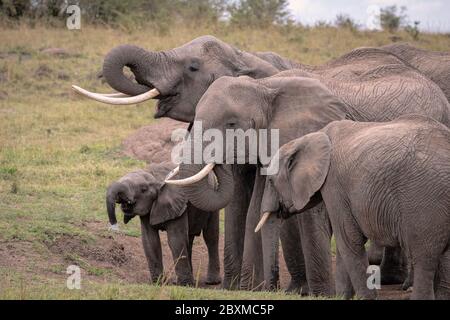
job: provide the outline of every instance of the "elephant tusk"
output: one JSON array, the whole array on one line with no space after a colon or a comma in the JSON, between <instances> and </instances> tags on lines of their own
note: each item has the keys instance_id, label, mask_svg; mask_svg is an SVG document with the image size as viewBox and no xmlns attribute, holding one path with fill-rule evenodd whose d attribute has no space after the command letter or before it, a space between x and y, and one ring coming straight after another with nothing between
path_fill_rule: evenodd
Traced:
<instances>
[{"instance_id":1,"label":"elephant tusk","mask_svg":"<svg viewBox=\"0 0 450 320\"><path fill-rule=\"evenodd\" d=\"M95 93L106 97L117 97L115 98L124 97L129 97L129 95L122 93L118 92L120 93L111 93L107 94Z\"/></svg>"},{"instance_id":2,"label":"elephant tusk","mask_svg":"<svg viewBox=\"0 0 450 320\"><path fill-rule=\"evenodd\" d=\"M211 163L206 165L203 169L193 176L184 179L178 180L170 180L166 179L164 183L171 184L181 186L185 186L193 184L201 180L207 176L213 169L215 165L215 163Z\"/></svg>"},{"instance_id":3,"label":"elephant tusk","mask_svg":"<svg viewBox=\"0 0 450 320\"><path fill-rule=\"evenodd\" d=\"M142 94L130 97L124 97L110 96L91 92L84 89L75 85L72 85L73 90L74 90L80 94L97 101L108 104L117 105L127 105L139 103L157 97L160 93L156 88L152 89Z\"/></svg>"},{"instance_id":4,"label":"elephant tusk","mask_svg":"<svg viewBox=\"0 0 450 320\"><path fill-rule=\"evenodd\" d=\"M165 180L168 180L172 178L177 175L180 169L180 167L178 166L171 171L169 173L166 177Z\"/></svg>"},{"instance_id":5,"label":"elephant tusk","mask_svg":"<svg viewBox=\"0 0 450 320\"><path fill-rule=\"evenodd\" d=\"M269 212L265 212L259 222L257 226L256 227L254 232L257 233L262 227L266 222L268 219L271 213Z\"/></svg>"}]
</instances>

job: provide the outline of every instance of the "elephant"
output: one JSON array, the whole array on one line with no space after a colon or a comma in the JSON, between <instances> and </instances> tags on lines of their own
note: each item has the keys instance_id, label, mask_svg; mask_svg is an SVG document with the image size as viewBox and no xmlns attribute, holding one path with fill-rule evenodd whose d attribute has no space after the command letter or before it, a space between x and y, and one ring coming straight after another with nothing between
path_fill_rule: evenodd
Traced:
<instances>
[{"instance_id":1,"label":"elephant","mask_svg":"<svg viewBox=\"0 0 450 320\"><path fill-rule=\"evenodd\" d=\"M417 48L407 43L397 43L380 47L384 50L396 55L406 63L414 67L433 81L441 88L449 102L450 100L450 52L439 52L426 50Z\"/></svg>"},{"instance_id":2,"label":"elephant","mask_svg":"<svg viewBox=\"0 0 450 320\"><path fill-rule=\"evenodd\" d=\"M389 122L356 122L349 120L334 121L322 129L291 141L282 146L272 160L279 169L277 173L267 178L261 209L265 216L283 211L282 215L301 214L306 209L323 202L327 209L336 240L336 293L350 299L355 292L358 297L369 299L376 298L376 290L370 289L367 283L368 258L364 246L367 239L385 246L402 246L414 267L414 285L411 299L450 299L450 130L433 119L419 115L406 115Z\"/></svg>"},{"instance_id":3,"label":"elephant","mask_svg":"<svg viewBox=\"0 0 450 320\"><path fill-rule=\"evenodd\" d=\"M289 70L264 79L222 77L213 83L201 99L197 107L195 121L201 123L203 132L213 129L219 130L224 138L224 146L228 145L226 130L246 130L279 129L279 146L296 138L321 129L334 120L351 119L357 121L389 121L406 114L417 113L431 117L448 125L450 117L450 106L440 88L424 76L408 67L396 65L376 68L353 80L317 79L303 71ZM244 266L253 271L258 264L263 265L263 280L253 279L256 287L264 280L266 287L271 289L277 282L277 263L279 222L273 221L262 228L262 235L253 233L260 216L260 206L265 183L265 176L259 174L261 165L257 165L257 173L246 224L247 253L254 265ZM220 199L218 206L222 206L230 197L226 187L234 176L225 169L228 165L220 165L227 162L225 158L215 163L193 164L181 163L180 170L184 179L170 179L167 183L184 186L185 192L189 200L196 206L203 209L214 209L214 199ZM303 246L308 284L312 294L332 295L331 262L329 247L331 231L316 220L326 220L325 209L318 213L313 211L305 214L307 218L303 219L309 225L302 228L306 234L302 235L301 243L308 241ZM212 190L202 177L211 170L220 173L219 182L220 190ZM291 239L289 245L294 245L296 241ZM200 141L207 147L208 141ZM257 147L268 149L264 144ZM222 177L227 175L227 180L222 181ZM197 133L191 131L191 135L195 137ZM225 148L221 154L226 155ZM250 153L246 149L246 157Z\"/></svg>"},{"instance_id":4,"label":"elephant","mask_svg":"<svg viewBox=\"0 0 450 320\"><path fill-rule=\"evenodd\" d=\"M150 164L146 170L137 170L127 174L110 185L107 190L106 201L107 210L112 229L118 229L115 210L116 203L120 203L124 216L124 224L128 223L134 216L139 216L141 224L142 243L150 272L152 283L160 283L164 280L162 252L159 231L166 231L169 246L172 253L177 280L177 284L189 286L195 284L192 269L192 249L194 237L198 236L202 233L208 252L208 270L206 284L216 284L221 283L219 253L219 212L205 212L192 206L188 201L180 188L175 186L171 186L164 183L164 179L174 166L171 162L165 162L160 164Z\"/></svg>"},{"instance_id":5,"label":"elephant","mask_svg":"<svg viewBox=\"0 0 450 320\"><path fill-rule=\"evenodd\" d=\"M253 53L242 51L212 36L203 36L176 48L165 51L155 52L131 45L122 45L112 49L105 58L102 73L108 84L119 92L111 95L98 94L73 86L76 91L98 101L113 104L132 104L142 102L148 99L159 99L156 109L155 118L167 117L181 121L193 123L198 101L213 82L223 76L236 77L246 75L256 79L270 76L287 69L298 68L319 74L327 74L331 77L340 77L347 78L361 74L370 67L389 64L404 64L399 58L383 50L376 48L367 48L357 49L323 66L316 67L299 64L271 52L259 52ZM253 278L253 269L241 271L244 258L244 241L246 217L253 191L256 169L252 166L232 166L234 185L233 200L225 209L224 288L248 288L247 280L241 281L241 275L244 280ZM285 262L293 278L288 288L301 288L303 279L304 265L302 259L291 258ZM284 257L296 257L299 253L298 248L286 244L281 238ZM285 224L283 228L295 228L289 233L300 243L296 224ZM122 73L125 66L130 68L137 83L133 82ZM262 278L261 266L255 268L256 278Z\"/></svg>"}]
</instances>

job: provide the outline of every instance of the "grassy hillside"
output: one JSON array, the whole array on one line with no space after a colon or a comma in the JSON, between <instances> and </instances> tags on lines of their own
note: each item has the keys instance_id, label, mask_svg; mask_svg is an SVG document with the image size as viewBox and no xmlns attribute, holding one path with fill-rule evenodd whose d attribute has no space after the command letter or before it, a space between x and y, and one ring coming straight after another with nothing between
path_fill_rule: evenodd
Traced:
<instances>
[{"instance_id":1,"label":"grassy hillside","mask_svg":"<svg viewBox=\"0 0 450 320\"><path fill-rule=\"evenodd\" d=\"M359 46L378 46L392 42L392 35L380 32L367 33L331 28L299 29L295 28L260 30L177 28L161 36L150 30L128 33L117 30L84 26L80 31L24 27L0 30L0 298L174 298L285 298L280 294L260 294L186 289L166 286L162 289L145 285L130 285L106 268L92 267L85 260L83 269L91 277L81 293L65 290L65 269L70 261L83 266L83 259L66 253L60 260L49 263L56 253L50 249L62 237L74 238L93 248L102 239L108 238L104 198L105 189L108 183L135 168L143 167L144 163L124 156L120 153L120 142L136 129L153 121L153 103L124 107L111 107L80 98L71 92L70 85L75 83L93 91L106 92L111 91L95 77L101 68L104 55L114 46L125 43L133 43L149 49L160 50L176 47L201 35L212 34L242 49L252 51L273 51L297 61L310 64L319 64ZM450 37L445 35L422 35L415 45L432 50L450 50ZM133 221L123 229L128 237L136 238L140 234L138 221ZM47 54L41 49L63 47L68 54L61 56ZM412 41L407 34L397 34L403 41Z\"/></svg>"}]
</instances>

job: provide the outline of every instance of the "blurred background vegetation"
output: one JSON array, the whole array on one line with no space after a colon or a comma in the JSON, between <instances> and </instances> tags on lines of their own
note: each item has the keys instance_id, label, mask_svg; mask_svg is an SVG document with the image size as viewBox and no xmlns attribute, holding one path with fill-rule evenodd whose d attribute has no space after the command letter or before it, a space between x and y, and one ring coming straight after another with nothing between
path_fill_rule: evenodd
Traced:
<instances>
[{"instance_id":1,"label":"blurred background vegetation","mask_svg":"<svg viewBox=\"0 0 450 320\"><path fill-rule=\"evenodd\" d=\"M274 26L290 26L305 27L293 20L288 9L288 0L130 0L126 1L118 0L0 0L0 17L3 25L14 26L20 23L26 23L31 26L44 23L51 26L64 26L65 20L61 18L67 16L66 10L68 6L74 4L80 6L84 24L105 25L114 28L119 28L130 31L147 26L151 26L160 33L165 33L172 27L180 25L219 25L224 28L229 26L244 28L249 27L268 28ZM418 39L420 21L408 22L407 10L406 6L398 7L394 5L381 8L380 15L380 24L383 30L393 33L403 29L410 34L413 39ZM335 22L317 21L315 27L331 27L348 28L355 32L363 28L351 17L345 13L337 15Z\"/></svg>"}]
</instances>

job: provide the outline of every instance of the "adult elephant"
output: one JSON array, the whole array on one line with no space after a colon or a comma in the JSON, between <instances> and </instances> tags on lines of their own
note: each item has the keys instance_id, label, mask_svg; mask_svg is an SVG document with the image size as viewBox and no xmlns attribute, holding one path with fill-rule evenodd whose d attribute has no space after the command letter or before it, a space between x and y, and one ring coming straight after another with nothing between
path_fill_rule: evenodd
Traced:
<instances>
[{"instance_id":1,"label":"adult elephant","mask_svg":"<svg viewBox=\"0 0 450 320\"><path fill-rule=\"evenodd\" d=\"M394 54L407 63L417 69L436 83L443 91L449 102L450 100L450 52L439 52L426 50L415 47L407 43L400 43L396 44L392 44L381 47L382 49Z\"/></svg>"},{"instance_id":2,"label":"adult elephant","mask_svg":"<svg viewBox=\"0 0 450 320\"><path fill-rule=\"evenodd\" d=\"M280 145L309 133L319 130L331 121L349 118L358 121L386 121L394 119L401 115L415 113L429 116L449 126L450 106L439 87L421 74L404 65L389 65L371 70L360 76L351 80L323 78L300 71L286 71L266 79L256 80L245 77L237 78L223 77L210 86L198 104L195 120L202 123L202 130L216 129L222 131L226 146L230 143L225 132L228 129L256 130L267 129L279 129ZM300 222L308 282L314 294L328 294L332 292L331 283L330 228L323 227L327 218L324 209L304 215ZM265 181L265 176L259 174L260 168L258 168L252 199L247 218L246 236L250 237L248 252L255 263L263 263L265 284L270 288L275 285L277 278L277 265L279 222L272 219L262 230L262 238L253 232L259 220L261 203ZM220 168L224 166L211 164L206 166L194 164L180 164L180 173L187 179L167 181L175 184L184 185L189 199L197 206L202 209L213 201L227 196L225 187L216 191L209 188L203 177L213 168ZM267 150L268 145L260 145L258 147ZM246 148L246 160L250 155ZM209 142L203 142L205 148ZM226 157L226 148L222 153Z\"/></svg>"},{"instance_id":3,"label":"adult elephant","mask_svg":"<svg viewBox=\"0 0 450 320\"><path fill-rule=\"evenodd\" d=\"M321 74L326 74L330 77L346 78L360 75L370 67L388 64L404 64L401 60L381 49L371 48L357 49L323 66L317 67L297 64L274 53L266 52L253 54L239 50L211 36L203 36L177 48L168 51L154 52L130 45L122 45L111 50L105 58L103 69L103 75L108 83L120 93L110 95L96 94L74 86L77 91L93 99L110 104L132 104L155 98L159 99L155 118L167 117L186 122L193 122L198 101L206 90L215 80L223 76L235 77L245 75L255 78L261 78L273 75L280 71L295 67ZM255 170L252 166L232 166L235 184L234 198L226 208L225 226L224 273L224 288L239 287L244 246L245 224L247 211L253 190ZM304 267L302 259L289 259L285 260L292 277L290 288L300 288L304 281ZM244 265L250 266L241 274L245 280L243 284L244 289L250 287L248 280L252 278L262 280L262 266L250 261ZM286 257L298 256L297 247L289 247L282 237L282 245ZM286 224L285 228L291 228L291 232L283 232L283 235L290 234L299 243L298 229L295 224ZM123 67L129 67L133 73L137 82L132 81L123 74ZM293 255L285 251L294 251Z\"/></svg>"},{"instance_id":4,"label":"adult elephant","mask_svg":"<svg viewBox=\"0 0 450 320\"><path fill-rule=\"evenodd\" d=\"M327 207L336 238L336 272L337 276L336 291L340 296L351 298L353 293L362 298L376 298L376 290L368 288L367 279L368 261L364 245L368 238L387 246L402 246L407 253L414 270L414 286L411 299L450 299L449 277L450 273L450 165L450 129L429 118L416 115L406 115L386 123L359 123L352 121L335 121L321 130L285 144L274 157L273 164L279 168L278 173L268 177L262 203L262 212L272 213L295 214L323 200Z\"/></svg>"}]
</instances>

